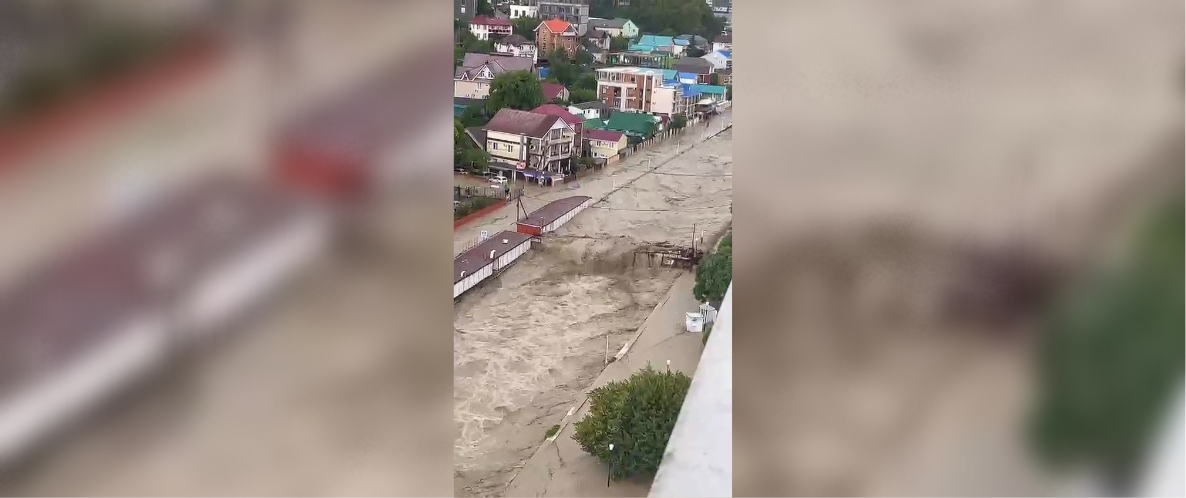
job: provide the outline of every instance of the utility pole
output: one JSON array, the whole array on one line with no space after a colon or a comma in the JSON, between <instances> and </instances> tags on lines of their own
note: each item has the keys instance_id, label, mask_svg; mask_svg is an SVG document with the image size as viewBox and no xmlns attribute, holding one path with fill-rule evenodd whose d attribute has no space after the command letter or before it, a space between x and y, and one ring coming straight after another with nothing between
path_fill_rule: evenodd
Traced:
<instances>
[{"instance_id":1,"label":"utility pole","mask_svg":"<svg viewBox=\"0 0 1186 498\"><path fill-rule=\"evenodd\" d=\"M693 254L695 253L696 245L696 224L694 223L692 231L692 244Z\"/></svg>"}]
</instances>

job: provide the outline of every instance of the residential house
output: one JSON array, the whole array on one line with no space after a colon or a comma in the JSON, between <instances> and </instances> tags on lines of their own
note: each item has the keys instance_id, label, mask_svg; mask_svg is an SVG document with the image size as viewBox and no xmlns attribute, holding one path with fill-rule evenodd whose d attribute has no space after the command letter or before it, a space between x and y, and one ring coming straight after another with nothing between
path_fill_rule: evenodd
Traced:
<instances>
[{"instance_id":1,"label":"residential house","mask_svg":"<svg viewBox=\"0 0 1186 498\"><path fill-rule=\"evenodd\" d=\"M731 34L721 34L714 39L711 47L713 52L724 50L732 52L732 45Z\"/></svg>"},{"instance_id":2,"label":"residential house","mask_svg":"<svg viewBox=\"0 0 1186 498\"><path fill-rule=\"evenodd\" d=\"M527 5L511 4L509 7L509 17L512 19L517 19L523 17L528 17L535 18L539 17L539 10L537 5Z\"/></svg>"},{"instance_id":3,"label":"residential house","mask_svg":"<svg viewBox=\"0 0 1186 498\"><path fill-rule=\"evenodd\" d=\"M463 21L467 21L471 19L476 15L477 7L477 0L453 0L454 6L455 20Z\"/></svg>"},{"instance_id":4,"label":"residential house","mask_svg":"<svg viewBox=\"0 0 1186 498\"><path fill-rule=\"evenodd\" d=\"M467 53L462 62L455 72L454 97L476 98L480 99L489 97L490 86L494 78L501 74L512 71L526 71L531 72L533 68L532 60L522 57L503 55L472 53Z\"/></svg>"},{"instance_id":5,"label":"residential house","mask_svg":"<svg viewBox=\"0 0 1186 498\"><path fill-rule=\"evenodd\" d=\"M543 95L543 102L548 103L558 99L568 101L570 97L570 94L567 88L561 84L546 82L542 82L541 87Z\"/></svg>"},{"instance_id":6,"label":"residential house","mask_svg":"<svg viewBox=\"0 0 1186 498\"><path fill-rule=\"evenodd\" d=\"M630 136L634 137L635 141L642 140L652 137L657 130L657 118L648 114L632 112L614 112L604 125L604 129L612 131L618 131Z\"/></svg>"},{"instance_id":7,"label":"residential house","mask_svg":"<svg viewBox=\"0 0 1186 498\"><path fill-rule=\"evenodd\" d=\"M546 57L554 51L560 48L564 49L570 59L575 59L577 49L579 44L577 31L571 23L558 19L551 19L540 23L536 29L536 43L541 56Z\"/></svg>"},{"instance_id":8,"label":"residential house","mask_svg":"<svg viewBox=\"0 0 1186 498\"><path fill-rule=\"evenodd\" d=\"M511 35L513 28L507 20L488 17L486 16L478 16L471 20L469 24L470 31L478 40L489 40L493 37L502 37Z\"/></svg>"},{"instance_id":9,"label":"residential house","mask_svg":"<svg viewBox=\"0 0 1186 498\"><path fill-rule=\"evenodd\" d=\"M599 29L606 32L613 37L622 37L630 39L636 38L639 34L638 28L631 20L623 18L608 19L592 18L589 21L589 29Z\"/></svg>"},{"instance_id":10,"label":"residential house","mask_svg":"<svg viewBox=\"0 0 1186 498\"><path fill-rule=\"evenodd\" d=\"M486 134L486 151L491 155L491 161L512 166L517 169L529 168L545 172L560 173L567 169L570 164L576 138L574 129L557 116L505 108L499 111L483 128Z\"/></svg>"},{"instance_id":11,"label":"residential house","mask_svg":"<svg viewBox=\"0 0 1186 498\"><path fill-rule=\"evenodd\" d=\"M726 100L727 94L727 88L723 86L717 85L698 84L696 85L691 85L690 91L702 98L710 98L716 102L720 102Z\"/></svg>"},{"instance_id":12,"label":"residential house","mask_svg":"<svg viewBox=\"0 0 1186 498\"><path fill-rule=\"evenodd\" d=\"M610 52L608 49L604 49L597 47L592 47L587 49L587 51L592 57L594 63L601 64L606 64L608 60Z\"/></svg>"},{"instance_id":13,"label":"residential house","mask_svg":"<svg viewBox=\"0 0 1186 498\"><path fill-rule=\"evenodd\" d=\"M531 60L533 64L538 62L538 51L536 45L520 35L516 34L511 35L500 39L495 39L494 45L495 51L501 54L527 58Z\"/></svg>"},{"instance_id":14,"label":"residential house","mask_svg":"<svg viewBox=\"0 0 1186 498\"><path fill-rule=\"evenodd\" d=\"M688 42L691 47L695 47L703 50L707 52L711 48L708 40L702 36L690 34L685 34L674 38L677 40L684 40Z\"/></svg>"},{"instance_id":15,"label":"residential house","mask_svg":"<svg viewBox=\"0 0 1186 498\"><path fill-rule=\"evenodd\" d=\"M716 74L718 79L717 84L723 86L727 86L732 84L732 68L730 67L728 68L714 71L714 74Z\"/></svg>"},{"instance_id":16,"label":"residential house","mask_svg":"<svg viewBox=\"0 0 1186 498\"><path fill-rule=\"evenodd\" d=\"M537 0L538 16L544 19L558 19L570 23L573 27L576 36L584 35L588 28L590 0Z\"/></svg>"},{"instance_id":17,"label":"residential house","mask_svg":"<svg viewBox=\"0 0 1186 498\"><path fill-rule=\"evenodd\" d=\"M598 28L590 28L584 36L585 41L590 48L594 48L606 50L610 48L612 38L610 34Z\"/></svg>"},{"instance_id":18,"label":"residential house","mask_svg":"<svg viewBox=\"0 0 1186 498\"><path fill-rule=\"evenodd\" d=\"M584 137L585 147L589 152L589 156L595 158L607 159L607 163L616 160L620 152L627 147L628 143L626 135L620 132L605 130L590 130L585 132Z\"/></svg>"},{"instance_id":19,"label":"residential house","mask_svg":"<svg viewBox=\"0 0 1186 498\"><path fill-rule=\"evenodd\" d=\"M569 106L568 111L575 115L582 116L585 120L594 119L608 119L609 113L609 108L603 101L591 101Z\"/></svg>"},{"instance_id":20,"label":"residential house","mask_svg":"<svg viewBox=\"0 0 1186 498\"><path fill-rule=\"evenodd\" d=\"M584 131L583 126L584 118L569 112L564 107L554 104L544 104L532 110L533 113L544 114L557 117L563 120L566 124L572 128L576 137L572 154L575 158L583 156L583 144L582 139Z\"/></svg>"},{"instance_id":21,"label":"residential house","mask_svg":"<svg viewBox=\"0 0 1186 498\"><path fill-rule=\"evenodd\" d=\"M651 35L643 34L636 43L631 45L629 50L639 52L662 53L677 55L673 37L667 36Z\"/></svg>"},{"instance_id":22,"label":"residential house","mask_svg":"<svg viewBox=\"0 0 1186 498\"><path fill-rule=\"evenodd\" d=\"M658 53L626 51L628 52L611 52L608 57L608 64L616 66L627 66L648 68L665 69L671 68L673 59L669 53Z\"/></svg>"},{"instance_id":23,"label":"residential house","mask_svg":"<svg viewBox=\"0 0 1186 498\"><path fill-rule=\"evenodd\" d=\"M731 51L722 50L718 50L701 57L701 58L711 63L714 70L732 69L732 64Z\"/></svg>"},{"instance_id":24,"label":"residential house","mask_svg":"<svg viewBox=\"0 0 1186 498\"><path fill-rule=\"evenodd\" d=\"M651 93L651 99L649 113L669 119L677 115L687 115L692 112L698 95L693 89L691 85L665 83L664 85L653 89Z\"/></svg>"},{"instance_id":25,"label":"residential house","mask_svg":"<svg viewBox=\"0 0 1186 498\"><path fill-rule=\"evenodd\" d=\"M686 58L682 58L673 62L672 68L682 73L688 73L697 75L697 83L706 84L711 84L712 81L711 76L714 70L712 62L703 58L697 58L690 57Z\"/></svg>"},{"instance_id":26,"label":"residential house","mask_svg":"<svg viewBox=\"0 0 1186 498\"><path fill-rule=\"evenodd\" d=\"M690 41L686 39L673 38L673 48L672 46L673 55L677 57L682 57L687 51L690 46Z\"/></svg>"}]
</instances>

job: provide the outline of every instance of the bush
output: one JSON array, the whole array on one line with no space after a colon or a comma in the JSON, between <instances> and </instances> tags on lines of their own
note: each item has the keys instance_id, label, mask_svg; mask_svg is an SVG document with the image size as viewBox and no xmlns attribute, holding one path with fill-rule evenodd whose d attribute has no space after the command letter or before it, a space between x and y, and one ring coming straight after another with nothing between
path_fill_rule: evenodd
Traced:
<instances>
[{"instance_id":1,"label":"bush","mask_svg":"<svg viewBox=\"0 0 1186 498\"><path fill-rule=\"evenodd\" d=\"M693 290L694 296L698 301L707 302L719 309L721 303L732 279L732 253L731 234L727 234L716 250L702 259L696 269L696 280Z\"/></svg>"},{"instance_id":2,"label":"bush","mask_svg":"<svg viewBox=\"0 0 1186 498\"><path fill-rule=\"evenodd\" d=\"M1132 253L1118 264L1069 289L1063 302L1052 310L1043 332L1039 357L1039 402L1035 408L1031 437L1041 455L1052 465L1089 464L1101 469L1113 485L1124 493L1132 485L1174 392L1181 392L1184 338L1182 331L1183 303L1186 299L1182 285L1184 241L1182 199L1178 198L1148 224Z\"/></svg>"},{"instance_id":3,"label":"bush","mask_svg":"<svg viewBox=\"0 0 1186 498\"><path fill-rule=\"evenodd\" d=\"M652 475L657 471L683 402L691 383L691 378L681 372L659 372L649 366L623 382L612 382L591 392L590 412L574 426L573 439L578 442L583 450L595 456L603 462L610 463L609 445L614 444L611 478L617 480L638 475Z\"/></svg>"}]
</instances>

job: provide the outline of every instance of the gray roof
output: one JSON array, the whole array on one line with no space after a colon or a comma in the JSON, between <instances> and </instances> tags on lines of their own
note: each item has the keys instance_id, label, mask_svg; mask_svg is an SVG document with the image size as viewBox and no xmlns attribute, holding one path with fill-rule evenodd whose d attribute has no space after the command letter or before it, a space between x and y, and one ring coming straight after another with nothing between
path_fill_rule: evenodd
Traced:
<instances>
[{"instance_id":1,"label":"gray roof","mask_svg":"<svg viewBox=\"0 0 1186 498\"><path fill-rule=\"evenodd\" d=\"M529 214L524 218L516 222L522 225L534 227L544 227L580 206L584 202L591 200L590 196L572 196L553 201Z\"/></svg>"},{"instance_id":2,"label":"gray roof","mask_svg":"<svg viewBox=\"0 0 1186 498\"><path fill-rule=\"evenodd\" d=\"M623 18L617 18L613 19L589 19L588 24L589 28L600 28L621 29L629 19Z\"/></svg>"},{"instance_id":3,"label":"gray roof","mask_svg":"<svg viewBox=\"0 0 1186 498\"><path fill-rule=\"evenodd\" d=\"M673 62L672 69L682 72L686 72L698 74L712 74L714 65L710 62L699 57L684 57Z\"/></svg>"},{"instance_id":4,"label":"gray roof","mask_svg":"<svg viewBox=\"0 0 1186 498\"><path fill-rule=\"evenodd\" d=\"M530 58L491 54L467 53L461 64L455 71L455 78L460 78L468 74L473 75L483 66L489 67L493 75L514 71L533 71L534 63Z\"/></svg>"},{"instance_id":5,"label":"gray roof","mask_svg":"<svg viewBox=\"0 0 1186 498\"><path fill-rule=\"evenodd\" d=\"M493 131L539 138L544 136L560 117L507 108L503 108L482 128L487 131Z\"/></svg>"},{"instance_id":6,"label":"gray roof","mask_svg":"<svg viewBox=\"0 0 1186 498\"><path fill-rule=\"evenodd\" d=\"M479 149L485 150L486 146L486 133L482 126L465 128L466 133Z\"/></svg>"},{"instance_id":7,"label":"gray roof","mask_svg":"<svg viewBox=\"0 0 1186 498\"><path fill-rule=\"evenodd\" d=\"M471 275L477 271L491 264L498 258L515 248L530 241L531 236L515 231L503 231L493 235L493 236L467 251L455 257L454 266L455 283L459 282L465 277L462 275ZM494 257L490 258L490 251L494 251Z\"/></svg>"},{"instance_id":8,"label":"gray roof","mask_svg":"<svg viewBox=\"0 0 1186 498\"><path fill-rule=\"evenodd\" d=\"M502 38L497 42L518 46L530 44L532 43L526 39L526 38L518 34L512 34Z\"/></svg>"}]
</instances>

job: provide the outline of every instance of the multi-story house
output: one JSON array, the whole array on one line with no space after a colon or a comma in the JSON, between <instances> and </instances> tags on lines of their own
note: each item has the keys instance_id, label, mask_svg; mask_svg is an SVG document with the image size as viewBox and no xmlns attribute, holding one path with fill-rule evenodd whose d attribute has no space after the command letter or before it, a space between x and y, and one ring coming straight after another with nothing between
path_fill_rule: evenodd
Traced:
<instances>
[{"instance_id":1,"label":"multi-story house","mask_svg":"<svg viewBox=\"0 0 1186 498\"><path fill-rule=\"evenodd\" d=\"M504 108L497 113L484 127L486 143L486 150L490 155L492 161L505 163L513 166L517 169L529 168L550 173L564 173L570 170L576 139L575 130L562 119L556 116Z\"/></svg>"},{"instance_id":2,"label":"multi-story house","mask_svg":"<svg viewBox=\"0 0 1186 498\"><path fill-rule=\"evenodd\" d=\"M498 55L474 53L467 53L460 66L455 70L454 97L480 99L489 97L490 86L494 78L501 74L512 71L524 71L531 72L533 68L533 63L532 59L507 55Z\"/></svg>"},{"instance_id":3,"label":"multi-story house","mask_svg":"<svg viewBox=\"0 0 1186 498\"><path fill-rule=\"evenodd\" d=\"M539 18L547 19L559 19L571 23L576 31L576 35L582 35L587 31L589 18L590 0L537 0Z\"/></svg>"},{"instance_id":4,"label":"multi-story house","mask_svg":"<svg viewBox=\"0 0 1186 498\"><path fill-rule=\"evenodd\" d=\"M453 0L454 6L455 20L466 21L470 20L476 15L477 5L477 0Z\"/></svg>"},{"instance_id":5,"label":"multi-story house","mask_svg":"<svg viewBox=\"0 0 1186 498\"><path fill-rule=\"evenodd\" d=\"M498 38L511 35L513 28L507 20L488 17L486 16L479 16L470 21L469 26L471 32L478 40L489 40L492 38Z\"/></svg>"},{"instance_id":6,"label":"multi-story house","mask_svg":"<svg viewBox=\"0 0 1186 498\"><path fill-rule=\"evenodd\" d=\"M551 19L541 22L536 29L536 43L541 56L546 57L559 48L563 48L568 55L570 59L575 59L578 46L579 46L577 29L570 23L560 19Z\"/></svg>"},{"instance_id":7,"label":"multi-story house","mask_svg":"<svg viewBox=\"0 0 1186 498\"><path fill-rule=\"evenodd\" d=\"M731 34L720 34L712 41L712 51L727 51L732 52L732 45Z\"/></svg>"},{"instance_id":8,"label":"multi-story house","mask_svg":"<svg viewBox=\"0 0 1186 498\"><path fill-rule=\"evenodd\" d=\"M495 51L501 54L527 58L531 60L533 64L538 61L538 51L536 45L520 35L513 34L504 38L495 40L494 45Z\"/></svg>"},{"instance_id":9,"label":"multi-story house","mask_svg":"<svg viewBox=\"0 0 1186 498\"><path fill-rule=\"evenodd\" d=\"M555 104L543 104L530 112L560 117L568 126L572 127L576 138L572 152L573 157L581 157L583 154L583 142L584 130L583 128L584 118L573 114L563 107Z\"/></svg>"},{"instance_id":10,"label":"multi-story house","mask_svg":"<svg viewBox=\"0 0 1186 498\"><path fill-rule=\"evenodd\" d=\"M538 6L530 2L526 2L522 4L513 3L508 6L510 19L517 19L523 17L529 17L534 18L539 17L538 10Z\"/></svg>"},{"instance_id":11,"label":"multi-story house","mask_svg":"<svg viewBox=\"0 0 1186 498\"><path fill-rule=\"evenodd\" d=\"M712 84L712 75L715 69L713 62L704 58L697 58L689 57L676 60L671 67L681 73L692 74L696 75L696 83L705 84Z\"/></svg>"},{"instance_id":12,"label":"multi-story house","mask_svg":"<svg viewBox=\"0 0 1186 498\"><path fill-rule=\"evenodd\" d=\"M696 97L695 86L675 79L665 79L665 71L660 69L631 67L602 68L597 71L599 100L609 108L615 111L645 113L669 118L676 115L686 115L692 112Z\"/></svg>"},{"instance_id":13,"label":"multi-story house","mask_svg":"<svg viewBox=\"0 0 1186 498\"><path fill-rule=\"evenodd\" d=\"M590 18L589 23L589 29L599 29L606 32L615 37L623 37L631 39L636 38L639 34L638 28L631 20L623 18L608 19Z\"/></svg>"},{"instance_id":14,"label":"multi-story house","mask_svg":"<svg viewBox=\"0 0 1186 498\"><path fill-rule=\"evenodd\" d=\"M597 28L590 28L584 36L587 46L592 49L608 50L611 45L611 35L605 31Z\"/></svg>"}]
</instances>

